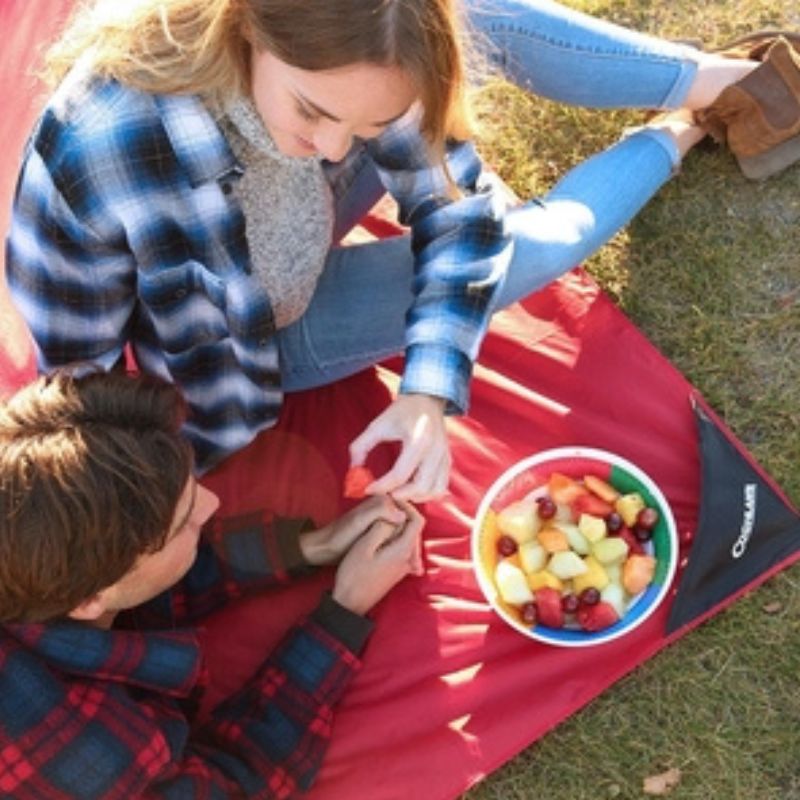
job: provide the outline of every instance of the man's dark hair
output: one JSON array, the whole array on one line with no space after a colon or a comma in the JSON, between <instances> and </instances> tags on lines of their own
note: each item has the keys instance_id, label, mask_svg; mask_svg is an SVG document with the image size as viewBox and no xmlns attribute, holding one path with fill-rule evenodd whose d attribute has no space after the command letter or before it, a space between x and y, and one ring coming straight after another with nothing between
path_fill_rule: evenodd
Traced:
<instances>
[{"instance_id":1,"label":"man's dark hair","mask_svg":"<svg viewBox=\"0 0 800 800\"><path fill-rule=\"evenodd\" d=\"M163 548L180 497L190 475L193 462L191 448L179 433L186 409L178 388L152 377L96 372L80 377L60 372L36 380L0 406L0 622L43 621L63 616L102 589L115 583L133 567L139 556Z\"/></svg>"}]
</instances>

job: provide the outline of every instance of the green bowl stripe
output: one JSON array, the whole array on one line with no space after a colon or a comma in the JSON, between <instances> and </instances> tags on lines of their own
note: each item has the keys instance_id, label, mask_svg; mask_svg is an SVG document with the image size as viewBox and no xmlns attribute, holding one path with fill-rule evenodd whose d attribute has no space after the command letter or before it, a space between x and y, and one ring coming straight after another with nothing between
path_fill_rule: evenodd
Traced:
<instances>
[{"instance_id":1,"label":"green bowl stripe","mask_svg":"<svg viewBox=\"0 0 800 800\"><path fill-rule=\"evenodd\" d=\"M611 472L611 483L617 490L624 494L638 492L643 498L646 504L655 508L659 508L653 496L645 485L637 478L622 468L617 466L613 466Z\"/></svg>"}]
</instances>

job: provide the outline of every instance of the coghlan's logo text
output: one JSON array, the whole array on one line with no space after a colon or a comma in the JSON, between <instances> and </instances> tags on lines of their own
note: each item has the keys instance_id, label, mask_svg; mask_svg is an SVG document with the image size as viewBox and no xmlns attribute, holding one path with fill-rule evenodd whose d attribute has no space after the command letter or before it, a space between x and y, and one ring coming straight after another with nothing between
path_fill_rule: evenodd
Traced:
<instances>
[{"instance_id":1,"label":"coghlan's logo text","mask_svg":"<svg viewBox=\"0 0 800 800\"><path fill-rule=\"evenodd\" d=\"M749 483L744 485L743 493L744 495L744 502L743 515L740 534L734 543L731 549L731 554L733 558L737 559L743 556L753 532L755 522L756 510L757 488L756 484Z\"/></svg>"}]
</instances>

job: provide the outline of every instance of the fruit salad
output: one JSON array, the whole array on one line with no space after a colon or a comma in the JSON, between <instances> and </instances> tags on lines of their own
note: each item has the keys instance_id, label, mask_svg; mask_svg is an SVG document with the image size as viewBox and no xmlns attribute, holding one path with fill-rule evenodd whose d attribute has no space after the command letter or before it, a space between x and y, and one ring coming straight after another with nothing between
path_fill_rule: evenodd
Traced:
<instances>
[{"instance_id":1,"label":"fruit salad","mask_svg":"<svg viewBox=\"0 0 800 800\"><path fill-rule=\"evenodd\" d=\"M658 509L648 506L639 492L622 493L598 475L586 474L581 480L553 471L544 485L495 511L489 510L483 520L482 560L496 587L501 604L522 624L529 628L537 624L551 628L570 628L593 632L608 628L622 618L636 598L653 580L657 565L650 542L659 519Z\"/></svg>"}]
</instances>

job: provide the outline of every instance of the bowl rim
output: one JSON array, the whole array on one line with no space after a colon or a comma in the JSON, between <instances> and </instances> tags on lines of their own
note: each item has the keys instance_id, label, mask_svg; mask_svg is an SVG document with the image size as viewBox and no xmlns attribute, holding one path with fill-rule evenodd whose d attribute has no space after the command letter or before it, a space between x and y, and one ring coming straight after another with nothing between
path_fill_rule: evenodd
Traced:
<instances>
[{"instance_id":1,"label":"bowl rim","mask_svg":"<svg viewBox=\"0 0 800 800\"><path fill-rule=\"evenodd\" d=\"M516 462L499 475L484 494L471 525L471 554L473 571L484 597L494 612L507 624L516 631L538 642L561 647L584 647L605 644L629 633L643 624L661 604L670 588L677 568L678 554L678 541L676 524L671 507L659 486L645 471L622 456L600 448L581 446L562 446L539 451ZM670 554L662 584L648 606L628 625L617 629L615 625L605 631L584 632L586 638L574 639L555 639L537 630L538 625L531 628L523 627L495 602L498 595L497 588L481 564L479 542L483 519L495 498L506 485L519 475L532 467L551 461L570 458L601 461L605 464L623 469L646 486L659 505L666 525L670 548Z\"/></svg>"}]
</instances>

